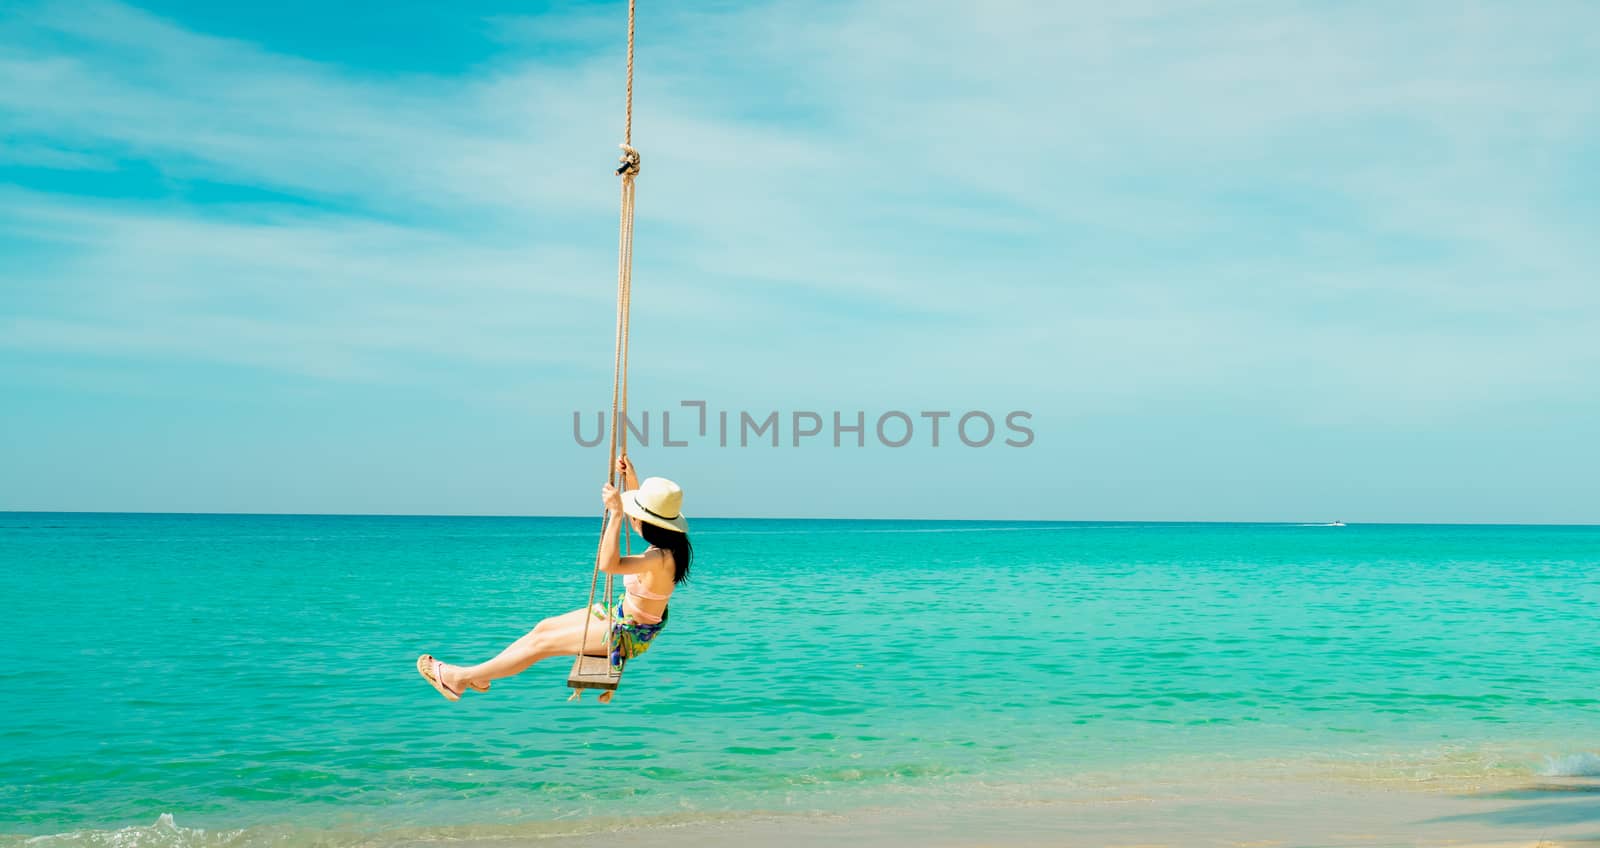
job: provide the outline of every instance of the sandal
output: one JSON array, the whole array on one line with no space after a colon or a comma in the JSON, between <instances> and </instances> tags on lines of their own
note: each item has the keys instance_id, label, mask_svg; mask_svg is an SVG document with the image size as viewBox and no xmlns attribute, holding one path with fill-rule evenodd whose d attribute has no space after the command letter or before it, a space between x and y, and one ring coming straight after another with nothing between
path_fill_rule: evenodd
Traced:
<instances>
[{"instance_id":1,"label":"sandal","mask_svg":"<svg viewBox=\"0 0 1600 848\"><path fill-rule=\"evenodd\" d=\"M420 675L444 697L451 701L459 701L462 694L450 689L442 683L440 670L443 664L428 654L422 654L417 661L417 669Z\"/></svg>"}]
</instances>

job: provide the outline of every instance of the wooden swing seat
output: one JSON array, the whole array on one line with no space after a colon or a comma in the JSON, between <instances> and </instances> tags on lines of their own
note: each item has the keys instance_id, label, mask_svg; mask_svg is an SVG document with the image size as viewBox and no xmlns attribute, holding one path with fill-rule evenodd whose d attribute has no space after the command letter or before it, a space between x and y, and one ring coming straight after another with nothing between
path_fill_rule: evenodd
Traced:
<instances>
[{"instance_id":1,"label":"wooden swing seat","mask_svg":"<svg viewBox=\"0 0 1600 848\"><path fill-rule=\"evenodd\" d=\"M622 674L620 669L612 669L608 657L596 656L577 656L569 675L567 685L574 690L591 689L614 691L619 687Z\"/></svg>"}]
</instances>

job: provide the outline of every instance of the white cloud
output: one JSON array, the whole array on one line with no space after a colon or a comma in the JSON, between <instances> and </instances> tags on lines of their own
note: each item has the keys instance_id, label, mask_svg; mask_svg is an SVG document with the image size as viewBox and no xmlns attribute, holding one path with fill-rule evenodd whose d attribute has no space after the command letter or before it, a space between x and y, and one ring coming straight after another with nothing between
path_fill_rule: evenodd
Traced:
<instances>
[{"instance_id":1,"label":"white cloud","mask_svg":"<svg viewBox=\"0 0 1600 848\"><path fill-rule=\"evenodd\" d=\"M106 157L74 150L68 150L24 140L0 138L0 165L11 165L71 171L109 171L115 169L116 163Z\"/></svg>"}]
</instances>

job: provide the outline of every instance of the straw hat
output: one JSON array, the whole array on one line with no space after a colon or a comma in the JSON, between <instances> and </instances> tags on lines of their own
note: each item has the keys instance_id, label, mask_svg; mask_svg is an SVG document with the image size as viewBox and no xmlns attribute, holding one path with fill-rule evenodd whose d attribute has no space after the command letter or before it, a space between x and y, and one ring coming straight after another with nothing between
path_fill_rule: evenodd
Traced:
<instances>
[{"instance_id":1,"label":"straw hat","mask_svg":"<svg viewBox=\"0 0 1600 848\"><path fill-rule=\"evenodd\" d=\"M640 521L682 533L687 533L687 519L681 514L682 489L670 479L651 477L641 481L639 488L621 493L622 510L628 515Z\"/></svg>"}]
</instances>

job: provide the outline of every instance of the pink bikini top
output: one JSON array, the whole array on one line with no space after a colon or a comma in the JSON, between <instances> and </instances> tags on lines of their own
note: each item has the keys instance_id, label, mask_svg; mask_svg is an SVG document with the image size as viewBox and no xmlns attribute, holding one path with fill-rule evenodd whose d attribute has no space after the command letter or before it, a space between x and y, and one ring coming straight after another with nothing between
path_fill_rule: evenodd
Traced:
<instances>
[{"instance_id":1,"label":"pink bikini top","mask_svg":"<svg viewBox=\"0 0 1600 848\"><path fill-rule=\"evenodd\" d=\"M670 593L662 594L651 592L643 586L637 574L625 574L624 581L625 595L630 595L639 599L659 600L663 601L669 599ZM661 616L644 611L636 601L631 606L631 615L643 624L659 624L662 620Z\"/></svg>"},{"instance_id":2,"label":"pink bikini top","mask_svg":"<svg viewBox=\"0 0 1600 848\"><path fill-rule=\"evenodd\" d=\"M644 588L637 574L625 574L624 579L625 591L629 594L645 599L656 600L666 600L670 597L670 593L662 594L651 592Z\"/></svg>"}]
</instances>

